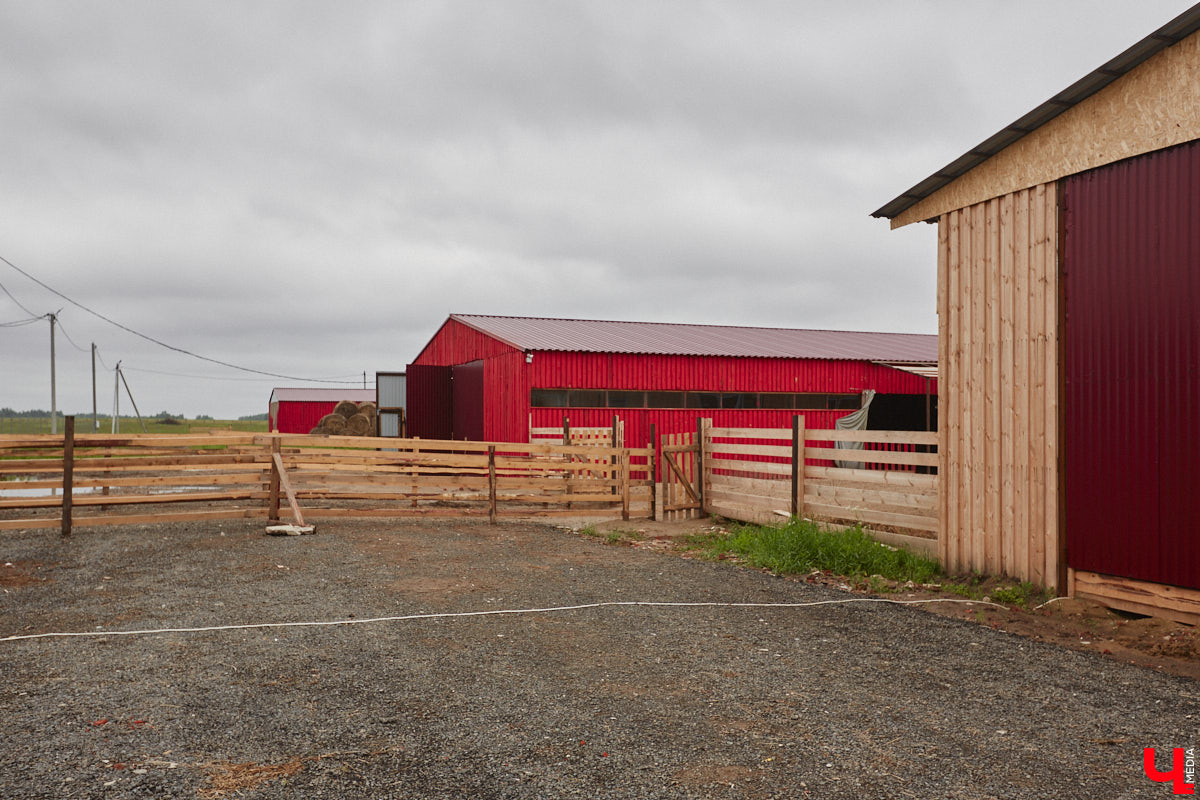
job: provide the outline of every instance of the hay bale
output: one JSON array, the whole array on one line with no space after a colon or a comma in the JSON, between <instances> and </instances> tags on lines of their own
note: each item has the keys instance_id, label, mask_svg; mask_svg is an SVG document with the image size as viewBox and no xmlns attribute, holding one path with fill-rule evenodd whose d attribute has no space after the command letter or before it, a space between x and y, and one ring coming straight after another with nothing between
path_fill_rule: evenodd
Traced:
<instances>
[{"instance_id":1,"label":"hay bale","mask_svg":"<svg viewBox=\"0 0 1200 800\"><path fill-rule=\"evenodd\" d=\"M310 430L309 435L324 435L324 431L319 424Z\"/></svg>"},{"instance_id":2,"label":"hay bale","mask_svg":"<svg viewBox=\"0 0 1200 800\"><path fill-rule=\"evenodd\" d=\"M346 419L358 412L358 407L353 401L343 400L336 405L332 413L339 415Z\"/></svg>"},{"instance_id":3,"label":"hay bale","mask_svg":"<svg viewBox=\"0 0 1200 800\"><path fill-rule=\"evenodd\" d=\"M330 413L321 418L318 424L318 428L325 434L338 435L345 433L347 422L346 417L336 413Z\"/></svg>"},{"instance_id":4,"label":"hay bale","mask_svg":"<svg viewBox=\"0 0 1200 800\"><path fill-rule=\"evenodd\" d=\"M358 413L351 416L346 423L346 434L354 436L367 436L374 433L374 422L366 414Z\"/></svg>"},{"instance_id":5,"label":"hay bale","mask_svg":"<svg viewBox=\"0 0 1200 800\"><path fill-rule=\"evenodd\" d=\"M371 401L366 401L358 405L358 413L366 415L369 419L374 420L377 415L377 408L375 403Z\"/></svg>"}]
</instances>

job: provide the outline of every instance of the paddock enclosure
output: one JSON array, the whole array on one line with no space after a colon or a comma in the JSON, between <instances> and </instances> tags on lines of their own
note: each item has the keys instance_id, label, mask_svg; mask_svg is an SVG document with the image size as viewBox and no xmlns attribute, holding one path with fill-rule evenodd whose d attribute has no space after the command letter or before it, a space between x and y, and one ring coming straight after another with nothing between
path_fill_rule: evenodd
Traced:
<instances>
[{"instance_id":1,"label":"paddock enclosure","mask_svg":"<svg viewBox=\"0 0 1200 800\"><path fill-rule=\"evenodd\" d=\"M71 417L62 436L0 436L0 530L105 525L249 517L305 523L334 517L504 516L519 517L590 516L679 520L711 513L742 521L779 523L794 515L845 524L862 523L897 541L929 552L936 540L936 436L930 433L809 429L798 414L789 429L721 428L702 418L695 434L666 434L644 449L624 446L624 427L536 429L533 443L491 443L413 439L220 433L205 435L76 435Z\"/></svg>"}]
</instances>

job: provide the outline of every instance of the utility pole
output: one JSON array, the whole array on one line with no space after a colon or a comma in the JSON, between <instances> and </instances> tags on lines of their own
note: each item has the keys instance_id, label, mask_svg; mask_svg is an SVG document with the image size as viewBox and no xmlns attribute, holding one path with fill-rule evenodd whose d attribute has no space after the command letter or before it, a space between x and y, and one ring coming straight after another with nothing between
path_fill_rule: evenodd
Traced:
<instances>
[{"instance_id":1,"label":"utility pole","mask_svg":"<svg viewBox=\"0 0 1200 800\"><path fill-rule=\"evenodd\" d=\"M125 386L127 394L135 411L135 413L144 433L148 431L141 417L135 401L130 390L127 382L123 374L120 370L118 364L118 374L120 377L121 381Z\"/></svg>"},{"instance_id":2,"label":"utility pole","mask_svg":"<svg viewBox=\"0 0 1200 800\"><path fill-rule=\"evenodd\" d=\"M118 361L114 370L114 400L112 420L112 433L115 434L119 432L119 405L120 371L120 361Z\"/></svg>"},{"instance_id":3,"label":"utility pole","mask_svg":"<svg viewBox=\"0 0 1200 800\"><path fill-rule=\"evenodd\" d=\"M93 406L93 432L97 432L99 429L97 407L96 380L96 347L93 341L91 345L91 364L92 384Z\"/></svg>"},{"instance_id":4,"label":"utility pole","mask_svg":"<svg viewBox=\"0 0 1200 800\"><path fill-rule=\"evenodd\" d=\"M47 316L50 322L51 389L51 434L57 434L56 380L55 357L55 333L56 313L49 313Z\"/></svg>"}]
</instances>

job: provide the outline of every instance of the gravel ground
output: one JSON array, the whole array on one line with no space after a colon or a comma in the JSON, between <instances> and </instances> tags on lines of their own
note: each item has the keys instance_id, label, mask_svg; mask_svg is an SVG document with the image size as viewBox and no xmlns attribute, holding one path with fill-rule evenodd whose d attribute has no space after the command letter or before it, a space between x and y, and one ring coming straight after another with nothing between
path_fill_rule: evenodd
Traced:
<instances>
[{"instance_id":1,"label":"gravel ground","mask_svg":"<svg viewBox=\"0 0 1200 800\"><path fill-rule=\"evenodd\" d=\"M544 613L126 636L108 631L539 607L628 600L792 603L849 598L833 589L718 564L616 546L547 526L461 522L326 522L313 537L266 537L259 521L81 529L68 541L46 531L19 532L0 539L0 635L93 630L99 637L0 641L1 798L241 798L1107 798L1171 796L1170 787L1144 778L1141 748L1181 748L1200 744L1200 684L896 605L862 602L789 609L610 607Z\"/></svg>"}]
</instances>

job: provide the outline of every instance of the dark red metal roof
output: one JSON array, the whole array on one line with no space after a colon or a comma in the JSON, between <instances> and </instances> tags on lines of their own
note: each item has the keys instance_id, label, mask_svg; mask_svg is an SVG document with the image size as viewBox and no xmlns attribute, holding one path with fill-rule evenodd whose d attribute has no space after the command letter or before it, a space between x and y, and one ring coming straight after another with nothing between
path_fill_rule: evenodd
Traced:
<instances>
[{"instance_id":1,"label":"dark red metal roof","mask_svg":"<svg viewBox=\"0 0 1200 800\"><path fill-rule=\"evenodd\" d=\"M937 335L749 327L665 323L512 317L455 314L452 319L523 351L550 351L642 354L855 360L899 362L936 362L938 354Z\"/></svg>"}]
</instances>

